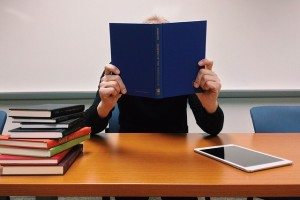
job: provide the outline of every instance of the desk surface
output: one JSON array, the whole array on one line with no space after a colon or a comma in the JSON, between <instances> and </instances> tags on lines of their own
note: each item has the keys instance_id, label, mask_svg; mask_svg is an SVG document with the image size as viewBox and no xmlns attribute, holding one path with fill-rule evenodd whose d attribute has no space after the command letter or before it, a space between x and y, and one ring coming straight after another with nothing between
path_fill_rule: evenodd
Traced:
<instances>
[{"instance_id":1,"label":"desk surface","mask_svg":"<svg viewBox=\"0 0 300 200\"><path fill-rule=\"evenodd\" d=\"M64 176L0 176L0 196L7 195L66 196L194 196L300 196L300 134L225 134L221 134L217 137L205 137L201 134L174 135L170 134L141 134L137 133L127 134L110 134L103 138L94 138L84 143L84 154L78 158ZM293 165L251 173L245 172L193 152L193 148L231 143L255 149L294 161Z\"/></svg>"}]
</instances>

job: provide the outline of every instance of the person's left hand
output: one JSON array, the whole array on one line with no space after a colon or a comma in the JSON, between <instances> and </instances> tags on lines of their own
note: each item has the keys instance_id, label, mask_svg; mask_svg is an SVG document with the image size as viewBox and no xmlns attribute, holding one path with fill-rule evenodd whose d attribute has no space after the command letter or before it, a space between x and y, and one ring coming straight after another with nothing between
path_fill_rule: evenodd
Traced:
<instances>
[{"instance_id":1,"label":"person's left hand","mask_svg":"<svg viewBox=\"0 0 300 200\"><path fill-rule=\"evenodd\" d=\"M221 84L220 80L215 72L212 71L213 63L214 62L207 59L203 59L198 62L198 64L201 68L198 73L196 79L194 83L194 87L197 88L202 88L203 92L199 93L196 93L203 106L206 110L207 112L211 113L215 112L218 106L218 98L221 88Z\"/></svg>"}]
</instances>

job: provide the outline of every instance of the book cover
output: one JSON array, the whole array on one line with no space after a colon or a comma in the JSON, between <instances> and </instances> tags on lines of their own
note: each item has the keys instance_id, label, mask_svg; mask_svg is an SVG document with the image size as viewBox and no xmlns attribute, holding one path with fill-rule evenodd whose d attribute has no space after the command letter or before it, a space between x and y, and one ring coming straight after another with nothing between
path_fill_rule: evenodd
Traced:
<instances>
[{"instance_id":1,"label":"book cover","mask_svg":"<svg viewBox=\"0 0 300 200\"><path fill-rule=\"evenodd\" d=\"M74 118L76 119L72 119L57 123L50 123L32 122L21 122L20 127L21 128L36 128L41 129L58 128L70 128L74 126L82 120L84 119L78 118Z\"/></svg>"},{"instance_id":2,"label":"book cover","mask_svg":"<svg viewBox=\"0 0 300 200\"><path fill-rule=\"evenodd\" d=\"M9 133L10 138L39 138L50 139L61 138L66 136L78 130L83 127L84 127L84 120L81 120L75 125L71 127L66 129L60 128L50 128L46 129L42 128L22 128L20 127L12 129L8 131ZM3 133L6 134L8 133Z\"/></svg>"},{"instance_id":3,"label":"book cover","mask_svg":"<svg viewBox=\"0 0 300 200\"><path fill-rule=\"evenodd\" d=\"M163 98L175 96L192 94L200 91L192 86L199 70L198 61L205 58L206 40L206 31L207 21L194 21L192 22L183 22L159 24L139 24L117 23L110 23L111 63L119 68L121 72L120 76L124 82L127 90L127 94L137 96L156 98Z\"/></svg>"},{"instance_id":4,"label":"book cover","mask_svg":"<svg viewBox=\"0 0 300 200\"><path fill-rule=\"evenodd\" d=\"M14 155L25 156L44 157L50 157L55 155L82 142L89 139L90 137L90 135L86 135L81 137L80 137L70 141L54 147L49 149L28 148L17 147L9 146L0 146L0 154Z\"/></svg>"},{"instance_id":5,"label":"book cover","mask_svg":"<svg viewBox=\"0 0 300 200\"><path fill-rule=\"evenodd\" d=\"M79 144L80 145L77 145L68 152L68 153L58 165L42 165L44 166L34 165L22 166L16 165L12 166L8 165L0 166L0 175L61 175L65 174L70 167L77 158L78 156L82 154L83 150L83 145Z\"/></svg>"},{"instance_id":6,"label":"book cover","mask_svg":"<svg viewBox=\"0 0 300 200\"><path fill-rule=\"evenodd\" d=\"M39 105L23 106L19 107L9 108L9 116L14 117L54 117L71 114L84 111L85 106L80 104L41 104Z\"/></svg>"},{"instance_id":7,"label":"book cover","mask_svg":"<svg viewBox=\"0 0 300 200\"><path fill-rule=\"evenodd\" d=\"M84 127L62 138L56 139L18 139L10 138L9 135L0 135L0 145L11 146L19 147L36 148L41 148L48 149L54 147L72 140L83 136L91 133L91 127Z\"/></svg>"},{"instance_id":8,"label":"book cover","mask_svg":"<svg viewBox=\"0 0 300 200\"><path fill-rule=\"evenodd\" d=\"M34 157L28 156L24 156L10 155L0 154L0 165L57 165L67 154L71 149L68 149L64 151L53 156L49 158Z\"/></svg>"},{"instance_id":9,"label":"book cover","mask_svg":"<svg viewBox=\"0 0 300 200\"><path fill-rule=\"evenodd\" d=\"M81 117L82 115L83 117L84 112L77 112L79 113L75 113L67 115L60 116L51 118L52 117L48 118L28 117L12 117L12 123L21 123L25 122L32 123L57 123L72 119Z\"/></svg>"}]
</instances>

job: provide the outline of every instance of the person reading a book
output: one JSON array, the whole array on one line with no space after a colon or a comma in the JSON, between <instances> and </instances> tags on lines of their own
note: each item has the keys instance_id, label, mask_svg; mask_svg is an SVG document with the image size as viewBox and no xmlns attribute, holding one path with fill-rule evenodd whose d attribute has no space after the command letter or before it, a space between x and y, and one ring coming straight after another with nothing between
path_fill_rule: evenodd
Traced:
<instances>
[{"instance_id":1,"label":"person reading a book","mask_svg":"<svg viewBox=\"0 0 300 200\"><path fill-rule=\"evenodd\" d=\"M224 115L222 110L219 106L218 99L221 87L220 80L217 75L213 70L213 61L207 59L203 59L198 61L199 71L194 81L194 88L201 88L204 92L180 96L157 99L127 95L126 85L123 82L121 77L122 73L117 66L110 64L106 65L99 84L97 93L93 103L85 112L86 124L92 127L92 133L96 133L100 132L106 128L115 106L119 107L119 132L125 132L174 133L183 134L188 133L187 116L187 105L188 103L200 128L208 134L213 135L217 135L223 129ZM145 23L168 23L165 19L158 17L151 17ZM187 199L197 199L195 196ZM184 199L182 196L180 199Z\"/></svg>"}]
</instances>

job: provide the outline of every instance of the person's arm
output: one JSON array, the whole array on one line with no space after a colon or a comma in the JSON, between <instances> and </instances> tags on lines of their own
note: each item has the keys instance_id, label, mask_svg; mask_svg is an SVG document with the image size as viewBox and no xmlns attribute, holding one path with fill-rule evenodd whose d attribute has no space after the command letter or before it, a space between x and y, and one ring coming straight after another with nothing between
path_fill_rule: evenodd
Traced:
<instances>
[{"instance_id":1,"label":"person's arm","mask_svg":"<svg viewBox=\"0 0 300 200\"><path fill-rule=\"evenodd\" d=\"M222 129L224 120L224 116L223 112L219 106L218 99L219 94L221 89L221 84L220 80L217 75L212 69L213 65L213 61L207 59L203 59L198 62L200 69L195 80L194 85L195 88L201 88L203 92L194 94L189 97L189 103L192 110L195 116L197 124L206 132L209 134L214 135L218 134Z\"/></svg>"},{"instance_id":2,"label":"person's arm","mask_svg":"<svg viewBox=\"0 0 300 200\"><path fill-rule=\"evenodd\" d=\"M99 96L99 91L97 91L93 104L84 112L84 116L85 124L86 126L90 126L92 130L92 134L98 133L105 129L107 127L108 123L109 120L111 116L111 112L105 117L103 118L99 116L97 108L101 100Z\"/></svg>"},{"instance_id":3,"label":"person's arm","mask_svg":"<svg viewBox=\"0 0 300 200\"><path fill-rule=\"evenodd\" d=\"M108 121L111 117L111 113L116 104L118 100L122 95L126 93L126 89L124 84L122 80L119 75L120 73L119 69L115 65L107 64L105 68L100 80L97 93L93 103L90 108L85 111L84 117L86 125L92 127L92 134L97 133L105 129L108 123Z\"/></svg>"},{"instance_id":4,"label":"person's arm","mask_svg":"<svg viewBox=\"0 0 300 200\"><path fill-rule=\"evenodd\" d=\"M203 131L211 135L216 135L221 132L222 128L223 128L224 118L224 114L221 108L218 106L215 112L211 113L207 112L201 103L199 99L196 94L192 94L194 95L190 95L188 99L189 103L190 106L192 110L196 120L196 122Z\"/></svg>"}]
</instances>

